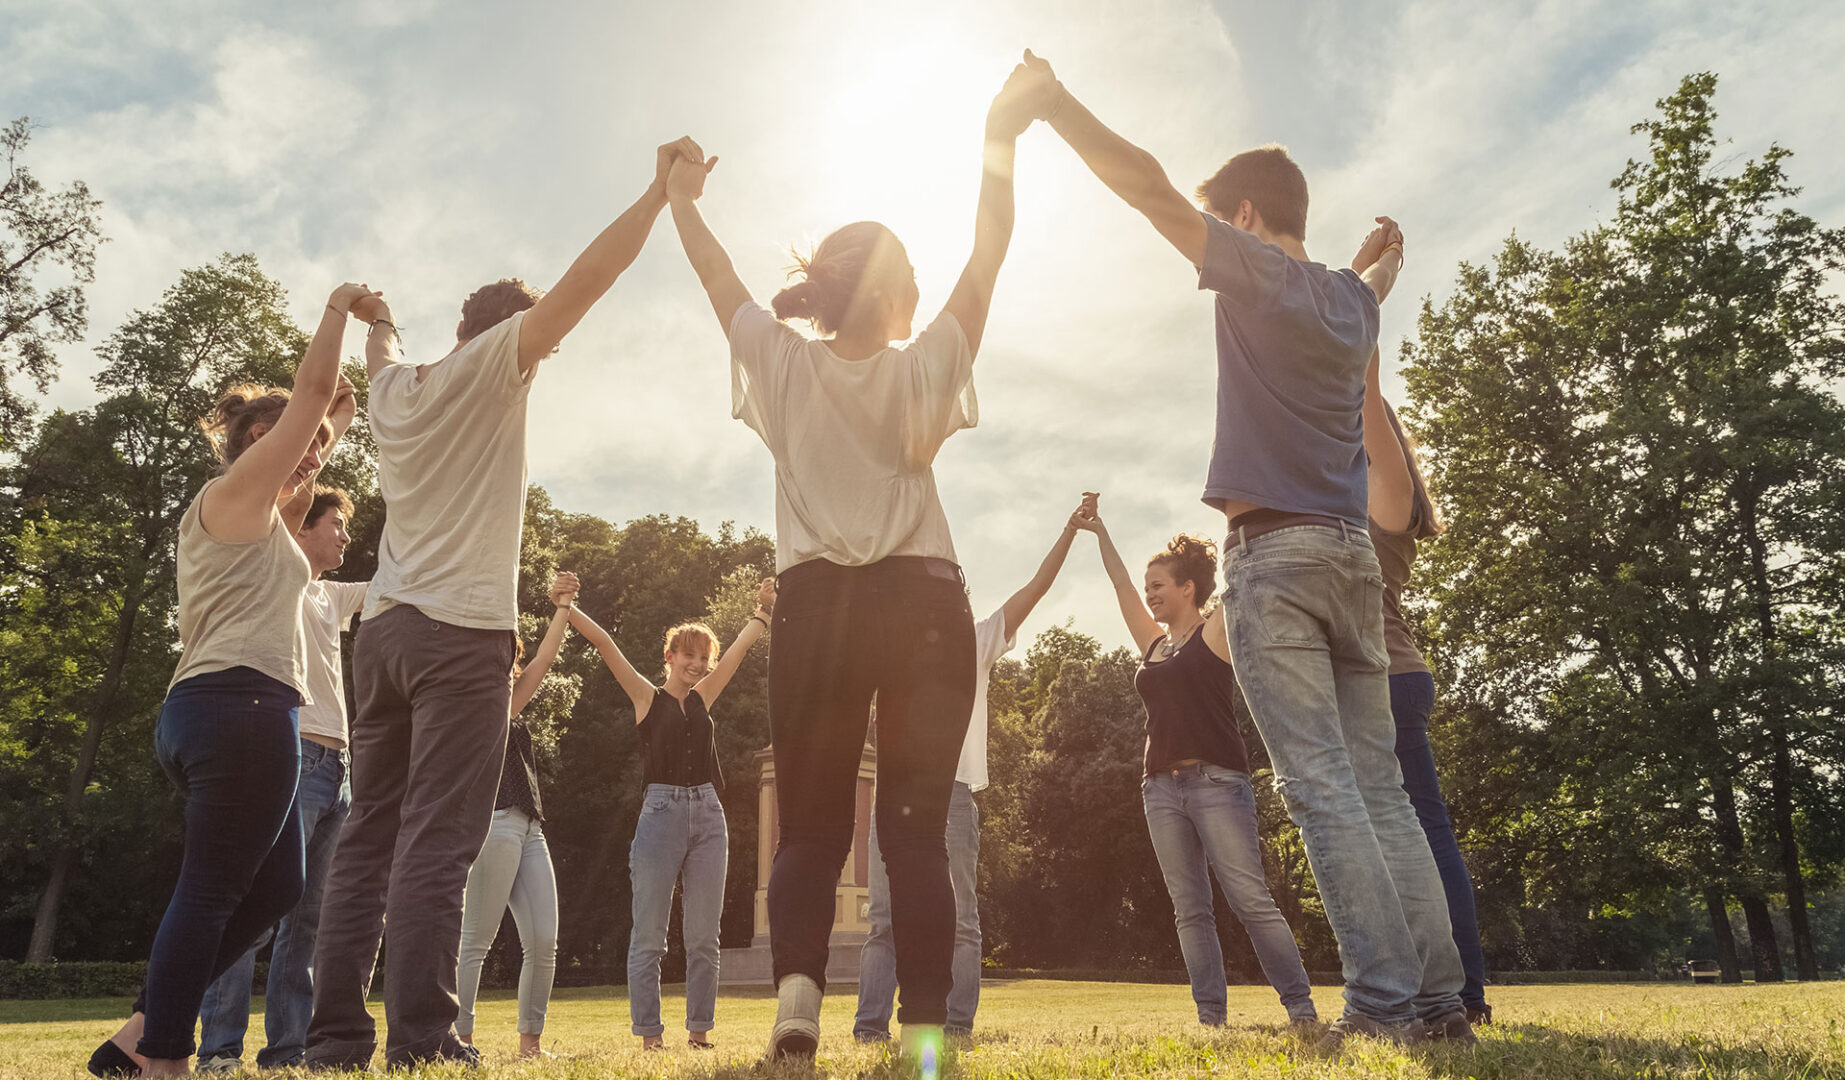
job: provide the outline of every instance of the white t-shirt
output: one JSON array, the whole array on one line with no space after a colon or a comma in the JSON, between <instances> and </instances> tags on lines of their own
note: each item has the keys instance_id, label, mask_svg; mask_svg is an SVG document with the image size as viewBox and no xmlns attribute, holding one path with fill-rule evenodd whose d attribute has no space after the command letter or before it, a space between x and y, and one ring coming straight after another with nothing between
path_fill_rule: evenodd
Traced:
<instances>
[{"instance_id":1,"label":"white t-shirt","mask_svg":"<svg viewBox=\"0 0 1845 1080\"><path fill-rule=\"evenodd\" d=\"M312 702L299 708L299 727L302 734L313 734L345 743L350 742L344 688L340 636L364 605L369 583L314 580L307 588L303 602L303 618L307 635L306 676Z\"/></svg>"},{"instance_id":2,"label":"white t-shirt","mask_svg":"<svg viewBox=\"0 0 1845 1080\"><path fill-rule=\"evenodd\" d=\"M980 791L989 785L987 750L988 722L987 696L991 669L998 659L1016 646L1016 636L1006 637L1003 607L975 623L976 665L976 684L973 710L957 769L956 780L968 785L972 791Z\"/></svg>"},{"instance_id":3,"label":"white t-shirt","mask_svg":"<svg viewBox=\"0 0 1845 1080\"><path fill-rule=\"evenodd\" d=\"M955 560L953 544L932 473L932 461L949 434L978 422L972 377L973 356L958 321L945 311L907 347L890 347L858 362L839 359L826 344L801 335L754 302L741 305L730 326L734 414L759 434L775 459L777 571L820 557L842 565L867 565L892 555L926 556Z\"/></svg>"},{"instance_id":4,"label":"white t-shirt","mask_svg":"<svg viewBox=\"0 0 1845 1080\"><path fill-rule=\"evenodd\" d=\"M479 629L517 629L516 589L526 489L526 407L534 369L522 377L518 367L518 338L524 313L518 313L480 334L431 367L419 383L415 364L390 365L371 381L368 418L378 449L378 485L386 505L386 518L364 617L369 620L400 604L415 606L431 619Z\"/></svg>"}]
</instances>

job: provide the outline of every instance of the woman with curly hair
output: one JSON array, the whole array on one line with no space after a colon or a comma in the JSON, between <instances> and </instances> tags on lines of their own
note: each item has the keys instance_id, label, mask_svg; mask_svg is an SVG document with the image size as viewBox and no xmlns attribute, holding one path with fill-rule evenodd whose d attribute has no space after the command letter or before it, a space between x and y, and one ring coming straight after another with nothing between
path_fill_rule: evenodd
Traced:
<instances>
[{"instance_id":1,"label":"woman with curly hair","mask_svg":"<svg viewBox=\"0 0 1845 1080\"><path fill-rule=\"evenodd\" d=\"M1147 562L1142 599L1090 496L1074 521L1095 534L1122 613L1143 659L1134 683L1146 709L1143 802L1149 830L1171 900L1199 1021L1209 1026L1226 1023L1226 973L1214 915L1210 880L1213 875L1249 936L1266 978L1275 987L1292 1023L1306 1025L1318 1021L1310 985L1294 936L1271 896L1265 880L1247 753L1234 708L1241 695L1232 671L1222 606L1208 608L1218 568L1214 544L1182 533Z\"/></svg>"},{"instance_id":2,"label":"woman with curly hair","mask_svg":"<svg viewBox=\"0 0 1845 1080\"><path fill-rule=\"evenodd\" d=\"M176 1075L188 1072L202 999L209 985L298 903L305 884L305 855L296 796L301 756L297 710L308 698L309 637L302 606L315 572L293 536L311 501L295 496L309 492L329 450L355 414L353 391L339 373L343 335L355 306L374 303L377 293L350 282L333 291L297 371L294 388L233 386L201 423L223 470L203 486L181 518L177 555L178 625L182 650L156 725L155 756L186 802L181 872L150 951L146 983L128 1023L91 1055L89 1070L99 1076Z\"/></svg>"}]
</instances>

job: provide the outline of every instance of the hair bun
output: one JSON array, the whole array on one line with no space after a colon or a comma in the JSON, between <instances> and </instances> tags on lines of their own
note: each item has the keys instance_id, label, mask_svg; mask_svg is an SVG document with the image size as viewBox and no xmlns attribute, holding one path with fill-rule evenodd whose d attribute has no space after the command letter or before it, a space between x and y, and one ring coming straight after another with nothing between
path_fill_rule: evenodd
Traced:
<instances>
[{"instance_id":1,"label":"hair bun","mask_svg":"<svg viewBox=\"0 0 1845 1080\"><path fill-rule=\"evenodd\" d=\"M817 313L817 288L811 280L803 280L785 288L776 294L772 301L772 310L777 319L784 320L795 318L812 319Z\"/></svg>"}]
</instances>

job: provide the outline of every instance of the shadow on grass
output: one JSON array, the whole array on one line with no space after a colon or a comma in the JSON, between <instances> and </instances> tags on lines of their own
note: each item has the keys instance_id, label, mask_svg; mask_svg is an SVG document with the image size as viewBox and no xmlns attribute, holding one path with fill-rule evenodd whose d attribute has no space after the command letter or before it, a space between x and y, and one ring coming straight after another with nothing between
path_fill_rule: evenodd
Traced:
<instances>
[{"instance_id":1,"label":"shadow on grass","mask_svg":"<svg viewBox=\"0 0 1845 1080\"><path fill-rule=\"evenodd\" d=\"M1527 1024L1498 1026L1475 1047L1433 1046L1406 1049L1405 1053L1418 1057L1432 1075L1460 1080L1492 1080L1503 1077L1541 1077L1576 1080L1631 1080L1635 1077L1673 1076L1800 1079L1845 1076L1845 1034L1835 1025L1831 1042L1833 1053L1816 1053L1811 1045L1788 1045L1773 1028L1760 1029L1744 1041L1686 1035L1676 1040L1612 1034L1592 1035Z\"/></svg>"}]
</instances>

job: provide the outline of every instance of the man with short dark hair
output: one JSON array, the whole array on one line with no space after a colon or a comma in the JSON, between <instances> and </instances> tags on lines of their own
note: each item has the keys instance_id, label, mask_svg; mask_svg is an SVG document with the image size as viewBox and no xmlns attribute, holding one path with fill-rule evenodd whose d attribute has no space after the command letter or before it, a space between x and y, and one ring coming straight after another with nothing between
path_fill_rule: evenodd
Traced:
<instances>
[{"instance_id":1,"label":"man with short dark hair","mask_svg":"<svg viewBox=\"0 0 1845 1080\"><path fill-rule=\"evenodd\" d=\"M295 537L314 574L303 601L308 645L306 672L313 703L299 708L301 759L297 794L306 858L305 887L298 905L274 929L274 946L267 976L265 1019L266 1045L255 1058L259 1068L281 1068L299 1065L303 1061L312 1002L312 967L323 887L352 800L348 777L348 728L340 637L364 604L368 582L325 581L321 576L343 565L353 504L344 490L315 485ZM199 1071L234 1071L240 1067L259 942L208 987L201 1008ZM299 507L287 507L282 516L289 521L301 513Z\"/></svg>"},{"instance_id":2,"label":"man with short dark hair","mask_svg":"<svg viewBox=\"0 0 1845 1080\"><path fill-rule=\"evenodd\" d=\"M1138 211L1199 270L1199 287L1216 292L1217 426L1204 500L1226 514L1225 611L1234 670L1273 764L1276 783L1301 834L1343 960L1346 1010L1331 1032L1417 1040L1474 1038L1459 999L1463 976L1437 867L1402 783L1390 705L1379 565L1367 534L1367 491L1362 418L1367 363L1378 336L1379 306L1401 267L1401 235L1387 218L1367 239L1351 269L1332 270L1310 259L1305 248L1307 184L1284 148L1270 145L1236 155L1200 187L1203 214L1178 193L1155 158L1105 127L1057 81L1048 64L1027 52L1020 70L1035 75L1039 112L1105 184Z\"/></svg>"},{"instance_id":3,"label":"man with short dark hair","mask_svg":"<svg viewBox=\"0 0 1845 1080\"><path fill-rule=\"evenodd\" d=\"M386 922L391 946L385 967L386 1063L394 1068L445 1060L477 1065L480 1053L455 1032L463 893L468 871L490 828L506 743L517 609L516 590L526 489L526 405L538 366L636 258L665 202L665 177L679 154L704 159L688 138L657 150L655 175L642 196L594 240L544 296L515 279L496 282L474 293L464 305L454 350L433 364L398 363L395 327L383 300L374 298L353 313L368 321L369 421L378 449L378 482L387 510L374 577L355 647L357 714L353 726L353 806L329 880L319 941L307 1065L316 1068L364 1068L376 1048L376 1024L365 1003Z\"/></svg>"}]
</instances>

